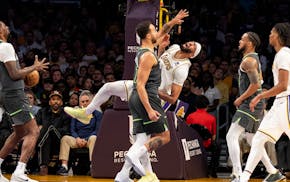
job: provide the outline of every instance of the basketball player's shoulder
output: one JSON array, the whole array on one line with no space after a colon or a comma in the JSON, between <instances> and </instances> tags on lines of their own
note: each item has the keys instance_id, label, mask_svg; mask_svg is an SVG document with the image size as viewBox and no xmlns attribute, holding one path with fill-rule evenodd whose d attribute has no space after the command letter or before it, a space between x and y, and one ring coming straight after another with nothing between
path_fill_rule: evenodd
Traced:
<instances>
[{"instance_id":1,"label":"basketball player's shoulder","mask_svg":"<svg viewBox=\"0 0 290 182\"><path fill-rule=\"evenodd\" d=\"M7 49L13 49L13 47L11 43L3 42L1 43L0 44L0 51L5 51L6 53Z\"/></svg>"}]
</instances>

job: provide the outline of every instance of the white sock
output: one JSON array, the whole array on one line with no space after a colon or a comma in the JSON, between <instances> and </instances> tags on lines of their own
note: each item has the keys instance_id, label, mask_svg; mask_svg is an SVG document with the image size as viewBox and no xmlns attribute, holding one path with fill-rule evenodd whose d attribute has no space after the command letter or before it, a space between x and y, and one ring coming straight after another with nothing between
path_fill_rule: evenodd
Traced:
<instances>
[{"instance_id":1,"label":"white sock","mask_svg":"<svg viewBox=\"0 0 290 182\"><path fill-rule=\"evenodd\" d=\"M266 135L260 132L258 132L254 135L251 148L247 161L245 169L246 173L248 172L249 174L253 172L256 167L258 163L261 159L262 158L263 150L265 150L264 145L268 139ZM243 175L246 177L247 177L247 175ZM244 171L243 174L245 173Z\"/></svg>"},{"instance_id":2,"label":"white sock","mask_svg":"<svg viewBox=\"0 0 290 182\"><path fill-rule=\"evenodd\" d=\"M2 164L4 160L5 159L0 158L0 168Z\"/></svg>"},{"instance_id":3,"label":"white sock","mask_svg":"<svg viewBox=\"0 0 290 182\"><path fill-rule=\"evenodd\" d=\"M20 162L18 162L18 164L14 172L15 173L20 174L24 174L26 167L26 163Z\"/></svg>"},{"instance_id":4,"label":"white sock","mask_svg":"<svg viewBox=\"0 0 290 182\"><path fill-rule=\"evenodd\" d=\"M240 182L248 182L249 178L250 180L251 173L247 171L245 171L241 174L240 178Z\"/></svg>"},{"instance_id":5,"label":"white sock","mask_svg":"<svg viewBox=\"0 0 290 182\"><path fill-rule=\"evenodd\" d=\"M145 145L144 145L140 147L139 151L140 155L139 153L140 157L144 155L147 155L148 151Z\"/></svg>"},{"instance_id":6,"label":"white sock","mask_svg":"<svg viewBox=\"0 0 290 182\"><path fill-rule=\"evenodd\" d=\"M136 134L136 140L132 146L130 148L128 152L129 155L132 155L138 158L142 156L143 154L147 152L147 149L144 144L146 143L149 138L147 137L149 136L145 134L147 133L140 133Z\"/></svg>"},{"instance_id":7,"label":"white sock","mask_svg":"<svg viewBox=\"0 0 290 182\"><path fill-rule=\"evenodd\" d=\"M262 157L261 160L266 169L268 173L273 174L277 172L277 170L273 165L264 147L263 148L263 149L261 153L262 153ZM252 141L254 134L252 133L246 133L246 137L247 141L250 145L252 145Z\"/></svg>"},{"instance_id":8,"label":"white sock","mask_svg":"<svg viewBox=\"0 0 290 182\"><path fill-rule=\"evenodd\" d=\"M146 172L150 172L152 173L153 171L150 159L150 153L146 152L145 154L140 157L140 161Z\"/></svg>"},{"instance_id":9,"label":"white sock","mask_svg":"<svg viewBox=\"0 0 290 182\"><path fill-rule=\"evenodd\" d=\"M227 134L226 138L228 147L229 154L230 160L231 158L233 168L232 169L232 173L239 176L240 174L241 176L242 170L240 156L240 149L239 138L242 133L246 130L237 123L232 123Z\"/></svg>"},{"instance_id":10,"label":"white sock","mask_svg":"<svg viewBox=\"0 0 290 182\"><path fill-rule=\"evenodd\" d=\"M129 162L125 160L125 161L121 170L118 174L118 177L122 179L128 179L129 178L129 174L130 170L132 167L132 166Z\"/></svg>"},{"instance_id":11,"label":"white sock","mask_svg":"<svg viewBox=\"0 0 290 182\"><path fill-rule=\"evenodd\" d=\"M63 166L67 171L68 169L68 165L66 164L62 164L62 168Z\"/></svg>"},{"instance_id":12,"label":"white sock","mask_svg":"<svg viewBox=\"0 0 290 182\"><path fill-rule=\"evenodd\" d=\"M2 173L1 168L2 162L3 164L4 159L0 158L0 176Z\"/></svg>"}]
</instances>

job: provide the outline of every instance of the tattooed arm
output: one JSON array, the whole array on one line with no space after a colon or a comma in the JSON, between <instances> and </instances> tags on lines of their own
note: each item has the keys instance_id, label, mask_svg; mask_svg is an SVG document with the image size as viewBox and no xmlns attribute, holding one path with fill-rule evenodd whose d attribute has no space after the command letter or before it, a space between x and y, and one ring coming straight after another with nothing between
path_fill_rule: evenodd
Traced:
<instances>
[{"instance_id":1,"label":"tattooed arm","mask_svg":"<svg viewBox=\"0 0 290 182\"><path fill-rule=\"evenodd\" d=\"M235 100L234 105L238 107L243 101L252 95L260 88L261 88L260 76L258 72L258 66L256 60L253 58L249 57L244 60L243 61L241 64L242 69L246 72L248 77L250 81L250 84L246 91L243 93Z\"/></svg>"}]
</instances>

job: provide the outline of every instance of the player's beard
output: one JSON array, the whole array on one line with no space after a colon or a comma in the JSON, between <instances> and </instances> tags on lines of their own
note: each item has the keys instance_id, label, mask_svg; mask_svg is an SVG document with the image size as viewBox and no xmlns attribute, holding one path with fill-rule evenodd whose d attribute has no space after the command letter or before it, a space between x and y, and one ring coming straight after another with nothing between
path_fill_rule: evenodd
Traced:
<instances>
[{"instance_id":1,"label":"player's beard","mask_svg":"<svg viewBox=\"0 0 290 182\"><path fill-rule=\"evenodd\" d=\"M180 46L180 50L185 53L191 53L191 50L188 48L183 45L185 44L181 44Z\"/></svg>"},{"instance_id":2,"label":"player's beard","mask_svg":"<svg viewBox=\"0 0 290 182\"><path fill-rule=\"evenodd\" d=\"M155 37L152 37L151 42L153 43L151 44L155 44L157 41Z\"/></svg>"},{"instance_id":3,"label":"player's beard","mask_svg":"<svg viewBox=\"0 0 290 182\"><path fill-rule=\"evenodd\" d=\"M244 54L244 53L246 49L246 47L244 46L240 48L239 47L239 51L238 49L239 53Z\"/></svg>"}]
</instances>

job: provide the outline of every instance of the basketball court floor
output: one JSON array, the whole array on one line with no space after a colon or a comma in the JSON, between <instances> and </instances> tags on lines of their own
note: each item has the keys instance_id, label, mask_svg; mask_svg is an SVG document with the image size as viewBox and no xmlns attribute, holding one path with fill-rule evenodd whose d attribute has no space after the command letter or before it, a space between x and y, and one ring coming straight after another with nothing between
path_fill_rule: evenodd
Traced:
<instances>
[{"instance_id":1,"label":"basketball court floor","mask_svg":"<svg viewBox=\"0 0 290 182\"><path fill-rule=\"evenodd\" d=\"M111 182L114 180L112 179L99 179L93 178L89 176L66 176L52 175L42 176L34 175L30 175L31 178L39 181L40 182ZM186 180L161 180L161 182L227 182L230 180L226 178L198 178L200 179ZM250 182L260 182L264 179L251 179ZM9 180L10 176L11 175L5 175ZM289 182L290 182L290 180L286 180Z\"/></svg>"}]
</instances>

